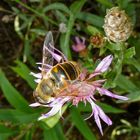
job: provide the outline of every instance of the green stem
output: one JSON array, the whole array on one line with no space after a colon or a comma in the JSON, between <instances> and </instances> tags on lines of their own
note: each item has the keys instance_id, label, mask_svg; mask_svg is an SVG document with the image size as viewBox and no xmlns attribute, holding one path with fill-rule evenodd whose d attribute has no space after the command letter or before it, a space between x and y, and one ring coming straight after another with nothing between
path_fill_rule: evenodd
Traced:
<instances>
[{"instance_id":1,"label":"green stem","mask_svg":"<svg viewBox=\"0 0 140 140\"><path fill-rule=\"evenodd\" d=\"M123 64L124 54L125 46L124 42L121 42L119 45L120 49L117 57L118 57L118 60L116 64L116 72L117 72L115 77L114 80L115 82L119 76L122 72L122 68Z\"/></svg>"}]
</instances>

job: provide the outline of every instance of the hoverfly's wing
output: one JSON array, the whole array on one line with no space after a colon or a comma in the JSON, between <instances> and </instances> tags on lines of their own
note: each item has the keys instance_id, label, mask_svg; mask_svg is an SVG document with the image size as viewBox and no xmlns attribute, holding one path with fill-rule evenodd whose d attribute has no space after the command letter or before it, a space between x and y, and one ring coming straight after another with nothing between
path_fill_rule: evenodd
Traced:
<instances>
[{"instance_id":1,"label":"hoverfly's wing","mask_svg":"<svg viewBox=\"0 0 140 140\"><path fill-rule=\"evenodd\" d=\"M43 53L42 62L42 66L41 71L42 69L42 75L43 75L49 71L47 70L50 70L54 64L54 60L58 61L56 62L58 63L62 61L63 63L63 61L67 61L67 60L63 53L56 49L54 46L53 36L51 31L49 31L46 36L45 39L43 47Z\"/></svg>"},{"instance_id":2,"label":"hoverfly's wing","mask_svg":"<svg viewBox=\"0 0 140 140\"><path fill-rule=\"evenodd\" d=\"M51 48L51 44L53 47L54 45L53 37L51 32L48 32L45 38L43 47L43 51L42 64L42 72L45 73L47 71L52 68L54 59L53 58L50 52L48 51L54 52L53 48Z\"/></svg>"}]
</instances>

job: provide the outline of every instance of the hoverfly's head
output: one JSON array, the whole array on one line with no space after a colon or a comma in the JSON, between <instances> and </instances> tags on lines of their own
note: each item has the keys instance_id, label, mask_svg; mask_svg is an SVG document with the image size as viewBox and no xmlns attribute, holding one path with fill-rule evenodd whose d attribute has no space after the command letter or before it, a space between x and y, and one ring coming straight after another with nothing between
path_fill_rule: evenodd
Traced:
<instances>
[{"instance_id":1,"label":"hoverfly's head","mask_svg":"<svg viewBox=\"0 0 140 140\"><path fill-rule=\"evenodd\" d=\"M51 88L49 87L47 82L45 81L47 80L42 80L37 86L34 92L33 91L33 95L35 99L35 100L41 104L45 104L49 103L52 99L53 98L52 95L53 97L53 92Z\"/></svg>"}]
</instances>

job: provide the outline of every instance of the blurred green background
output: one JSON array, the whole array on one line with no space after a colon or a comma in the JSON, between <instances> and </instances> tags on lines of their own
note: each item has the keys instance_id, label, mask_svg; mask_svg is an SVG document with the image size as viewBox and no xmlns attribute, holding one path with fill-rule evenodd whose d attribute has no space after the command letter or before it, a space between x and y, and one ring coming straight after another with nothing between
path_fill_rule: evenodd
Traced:
<instances>
[{"instance_id":1,"label":"blurred green background","mask_svg":"<svg viewBox=\"0 0 140 140\"><path fill-rule=\"evenodd\" d=\"M140 0L66 0L1 0L0 3L0 65L0 140L140 140L140 72L140 15ZM98 105L109 115L113 122L113 125L109 127L102 123L104 132L103 136L100 134L92 116L88 121L84 121L85 116L91 114L91 109L89 105L85 106L81 102L77 108L73 106L64 107L63 120L58 114L52 117L41 121L37 121L37 118L43 113L48 111L48 108L41 107L37 108L32 108L28 105L34 102L33 91L36 86L34 79L30 74L31 71L35 72L39 72L37 68L36 62L41 62L42 58L42 51L43 43L46 33L51 30L54 36L55 46L67 56L69 60L73 60L79 62L84 67L92 72L98 62L99 58L103 58L109 54L114 56L113 62L111 66L111 70L103 75L104 78L108 79L104 86L115 93L129 97L129 100L124 102L115 100L104 96L98 98ZM124 43L113 43L107 41L106 43L100 46L96 46L97 41L92 42L91 39L93 37L98 33L102 35L100 39L102 39L105 35L103 28L104 18L106 14L106 10L117 5L122 9L124 9L131 19L134 26L133 32L130 38ZM85 37L86 41L86 49L81 52L74 52L71 46L74 44L74 39L76 36L81 37Z\"/></svg>"}]
</instances>

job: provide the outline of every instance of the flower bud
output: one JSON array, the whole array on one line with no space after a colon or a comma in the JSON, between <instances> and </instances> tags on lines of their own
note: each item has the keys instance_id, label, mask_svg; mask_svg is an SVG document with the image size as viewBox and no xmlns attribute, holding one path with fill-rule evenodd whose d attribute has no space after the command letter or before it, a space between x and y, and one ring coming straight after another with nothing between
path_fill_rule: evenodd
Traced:
<instances>
[{"instance_id":1,"label":"flower bud","mask_svg":"<svg viewBox=\"0 0 140 140\"><path fill-rule=\"evenodd\" d=\"M97 35L92 35L90 38L90 42L94 47L99 48L103 47L105 43L105 40L103 36L101 35L103 34L95 34Z\"/></svg>"},{"instance_id":2,"label":"flower bud","mask_svg":"<svg viewBox=\"0 0 140 140\"><path fill-rule=\"evenodd\" d=\"M125 12L124 10L120 10L119 7L114 7L112 8L107 11L107 15L105 17L104 22L105 22L103 27L106 35L108 39L112 41L117 43L118 42L123 42L127 40L131 34L132 32L133 27L129 17L128 16Z\"/></svg>"}]
</instances>

